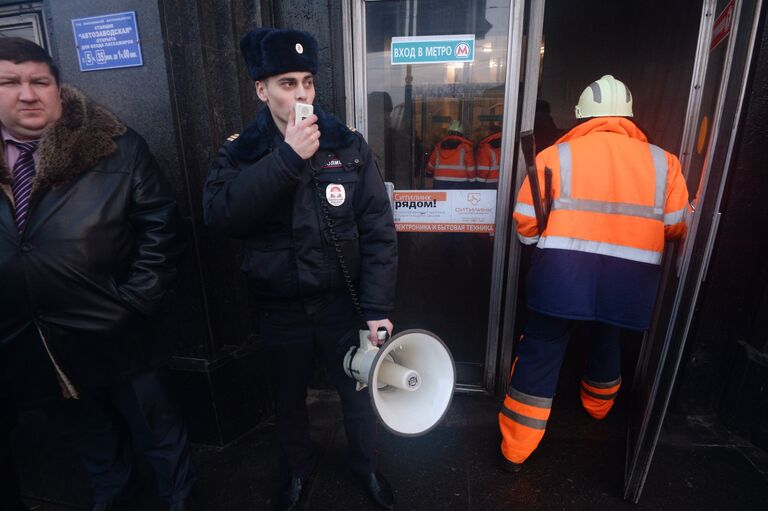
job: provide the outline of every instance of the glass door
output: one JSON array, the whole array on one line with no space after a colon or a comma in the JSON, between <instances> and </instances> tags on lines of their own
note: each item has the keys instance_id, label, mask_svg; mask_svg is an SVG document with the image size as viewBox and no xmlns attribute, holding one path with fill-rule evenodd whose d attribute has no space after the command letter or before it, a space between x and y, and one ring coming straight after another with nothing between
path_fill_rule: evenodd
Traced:
<instances>
[{"instance_id":1,"label":"glass door","mask_svg":"<svg viewBox=\"0 0 768 511\"><path fill-rule=\"evenodd\" d=\"M506 249L511 179L506 150L512 139L516 97L510 99L507 84L510 72L517 82L519 59L513 59L511 71L508 49L521 47L520 30L514 31L509 22L520 24L508 1L476 0L374 0L352 2L351 23L355 96L355 124L366 136L386 181L394 184L393 202L399 245L399 262L397 312L392 316L397 329L424 328L437 334L450 347L456 363L459 388L490 391L494 383L502 283L502 263Z\"/></svg>"},{"instance_id":2,"label":"glass door","mask_svg":"<svg viewBox=\"0 0 768 511\"><path fill-rule=\"evenodd\" d=\"M743 99L761 6L760 0L709 0L704 3L701 18L699 41L681 152L681 159L694 212L688 223L688 234L676 256L670 253L665 262L667 271L662 283L653 324L644 341L633 385L633 400L628 430L627 455L624 496L628 501L638 502L648 473L673 389L701 284L706 279L707 267L718 229L720 202L725 187Z\"/></svg>"},{"instance_id":3,"label":"glass door","mask_svg":"<svg viewBox=\"0 0 768 511\"><path fill-rule=\"evenodd\" d=\"M522 129L530 129L526 116L534 115L533 130L539 150L574 125L573 107L586 84L603 74L611 73L627 83L634 97L634 120L654 143L679 153L695 213L688 218L688 236L679 244L670 244L665 251L663 275L651 328L641 340L640 335L626 336L624 346L641 344L630 392L624 498L638 503L650 467L682 356L690 322L717 232L721 196L726 182L761 6L760 0L714 0L670 4L661 0L640 3L606 3L599 0L559 1L529 1L532 46L540 46L540 56L528 52L526 63L530 70L540 64L540 74L526 73ZM504 328L507 338L514 338L521 325L512 309L514 302L509 297ZM504 345L502 362L511 360L511 348ZM516 296L511 283L506 296ZM583 31L585 26L602 27L598 30ZM510 259L510 276L514 273L514 259Z\"/></svg>"}]
</instances>

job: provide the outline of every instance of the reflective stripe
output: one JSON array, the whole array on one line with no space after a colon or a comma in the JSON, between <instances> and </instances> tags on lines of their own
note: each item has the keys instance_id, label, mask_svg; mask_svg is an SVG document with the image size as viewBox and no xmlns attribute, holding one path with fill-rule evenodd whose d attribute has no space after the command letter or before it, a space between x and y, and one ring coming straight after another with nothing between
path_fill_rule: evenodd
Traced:
<instances>
[{"instance_id":1,"label":"reflective stripe","mask_svg":"<svg viewBox=\"0 0 768 511\"><path fill-rule=\"evenodd\" d=\"M556 199L553 204L553 208L557 210L565 210L593 212L631 216L654 219L661 221L663 218L663 211L657 211L654 207L640 205L614 202L607 202L583 199L564 198L566 199Z\"/></svg>"},{"instance_id":2,"label":"reflective stripe","mask_svg":"<svg viewBox=\"0 0 768 511\"><path fill-rule=\"evenodd\" d=\"M561 188L560 193L560 198L570 198L572 191L572 157L569 143L565 142L557 145L559 161L560 163L560 184Z\"/></svg>"},{"instance_id":3,"label":"reflective stripe","mask_svg":"<svg viewBox=\"0 0 768 511\"><path fill-rule=\"evenodd\" d=\"M541 408L550 409L554 399L535 396L526 394L519 391L510 386L507 393L510 398L524 404Z\"/></svg>"},{"instance_id":4,"label":"reflective stripe","mask_svg":"<svg viewBox=\"0 0 768 511\"><path fill-rule=\"evenodd\" d=\"M563 249L611 256L634 261L652 264L660 264L662 256L660 252L653 251L602 242L564 237L552 236L547 236L540 239L537 246L542 249Z\"/></svg>"},{"instance_id":5,"label":"reflective stripe","mask_svg":"<svg viewBox=\"0 0 768 511\"><path fill-rule=\"evenodd\" d=\"M610 388L621 384L622 380L620 376L619 378L613 381L609 382L595 382L586 379L582 379L583 383L585 383L590 386L596 388Z\"/></svg>"},{"instance_id":6,"label":"reflective stripe","mask_svg":"<svg viewBox=\"0 0 768 511\"><path fill-rule=\"evenodd\" d=\"M464 163L465 152L465 148L463 145L460 149L459 161L461 162L461 165L441 165L440 162L441 150L439 147L436 153L436 157L435 162L434 169L459 170L466 171L467 167Z\"/></svg>"},{"instance_id":7,"label":"reflective stripe","mask_svg":"<svg viewBox=\"0 0 768 511\"><path fill-rule=\"evenodd\" d=\"M459 165L444 165L440 163L440 156L441 148L438 148L435 157L435 164L433 168L433 174L442 170L458 170L464 172L468 172L467 166L464 163L464 156L466 153L466 148L463 145L459 150ZM435 179L439 179L442 181L470 181L472 180L467 178L443 177L439 177L435 176Z\"/></svg>"},{"instance_id":8,"label":"reflective stripe","mask_svg":"<svg viewBox=\"0 0 768 511\"><path fill-rule=\"evenodd\" d=\"M433 179L439 181L465 182L472 181L474 180L466 177L457 177L439 176L435 175Z\"/></svg>"},{"instance_id":9,"label":"reflective stripe","mask_svg":"<svg viewBox=\"0 0 768 511\"><path fill-rule=\"evenodd\" d=\"M613 400L617 396L618 392L616 392L609 394L599 394L592 391L582 386L581 391L586 394L593 398L600 400Z\"/></svg>"},{"instance_id":10,"label":"reflective stripe","mask_svg":"<svg viewBox=\"0 0 768 511\"><path fill-rule=\"evenodd\" d=\"M664 217L664 225L673 225L682 221L684 217L687 207L674 212L665 214Z\"/></svg>"},{"instance_id":11,"label":"reflective stripe","mask_svg":"<svg viewBox=\"0 0 768 511\"><path fill-rule=\"evenodd\" d=\"M542 430L546 429L547 420L534 419L520 414L509 409L502 405L501 413L510 419L522 425L529 427L533 429Z\"/></svg>"},{"instance_id":12,"label":"reflective stripe","mask_svg":"<svg viewBox=\"0 0 768 511\"><path fill-rule=\"evenodd\" d=\"M496 152L490 148L482 149L479 155L475 166L477 173L476 181L484 183L497 183L498 181L499 169ZM492 160L490 165L479 165L477 162L482 161L485 163L487 156Z\"/></svg>"},{"instance_id":13,"label":"reflective stripe","mask_svg":"<svg viewBox=\"0 0 768 511\"><path fill-rule=\"evenodd\" d=\"M533 206L521 202L517 202L514 209L514 213L518 213L528 217L535 218L535 210Z\"/></svg>"},{"instance_id":14,"label":"reflective stripe","mask_svg":"<svg viewBox=\"0 0 768 511\"><path fill-rule=\"evenodd\" d=\"M466 165L447 165L437 164L436 166L435 164L435 169L452 170L459 170L464 171L468 170Z\"/></svg>"},{"instance_id":15,"label":"reflective stripe","mask_svg":"<svg viewBox=\"0 0 768 511\"><path fill-rule=\"evenodd\" d=\"M654 206L663 214L664 209L667 175L667 163L666 154L664 150L652 144L649 144L653 160L655 175L655 195Z\"/></svg>"},{"instance_id":16,"label":"reflective stripe","mask_svg":"<svg viewBox=\"0 0 768 511\"><path fill-rule=\"evenodd\" d=\"M527 237L522 235L518 233L518 237L521 242L526 245L531 245L535 244L539 241L540 237L538 235L531 237Z\"/></svg>"},{"instance_id":17,"label":"reflective stripe","mask_svg":"<svg viewBox=\"0 0 768 511\"><path fill-rule=\"evenodd\" d=\"M654 195L654 207L631 204L583 199L572 199L572 157L569 142L564 142L557 145L560 165L560 177L561 185L560 198L554 201L553 209L588 211L641 217L654 219L662 221L664 217L664 208L667 174L667 163L665 150L649 143L654 169L655 186Z\"/></svg>"}]
</instances>

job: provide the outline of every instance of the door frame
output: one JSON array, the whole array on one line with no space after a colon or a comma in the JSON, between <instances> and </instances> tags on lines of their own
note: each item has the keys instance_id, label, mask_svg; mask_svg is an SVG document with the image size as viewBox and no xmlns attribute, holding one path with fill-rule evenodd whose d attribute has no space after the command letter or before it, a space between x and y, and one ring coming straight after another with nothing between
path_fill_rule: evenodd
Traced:
<instances>
[{"instance_id":1,"label":"door frame","mask_svg":"<svg viewBox=\"0 0 768 511\"><path fill-rule=\"evenodd\" d=\"M506 260L509 246L512 193L515 158L510 156L516 148L516 138L518 131L519 78L521 73L523 44L524 0L509 0L507 66L505 76L504 108L500 167L511 171L501 172L497 193L496 226L491 275L491 283L483 381L482 385L457 384L456 388L458 392L493 394L496 389L500 339L503 333L501 309L505 287ZM367 88L367 76L365 62L365 0L344 0L342 4L342 13L346 103L346 121L367 137L368 133L366 92ZM415 0L401 0L412 5ZM513 249L512 258L517 257Z\"/></svg>"},{"instance_id":2,"label":"door frame","mask_svg":"<svg viewBox=\"0 0 768 511\"><path fill-rule=\"evenodd\" d=\"M545 6L545 0L529 1L528 5L527 46L522 92L522 103L520 107L520 130L515 133L514 146L508 153L516 155L514 193L508 200L512 209L518 191L525 178L525 163L519 145L519 134L534 129L535 110L539 86L542 56L541 51ZM501 336L503 340L500 351L500 376L496 383L496 393L503 396L506 392L508 383L506 369L512 367L517 321L518 297L521 244L516 241L516 233L513 225L510 234L511 239L506 271L505 303Z\"/></svg>"},{"instance_id":3,"label":"door frame","mask_svg":"<svg viewBox=\"0 0 768 511\"><path fill-rule=\"evenodd\" d=\"M638 503L647 476L674 385L701 285L706 277L707 265L715 242L720 215L719 209L730 165L742 108L763 0L736 0L734 22L728 41L728 54L719 86L720 90L712 126L712 141L709 145L697 214L688 219L689 233L679 259L674 246L665 253L663 281L668 281L676 276L680 278L673 297L667 297L665 308L671 314L659 322L657 310L654 328L646 333L635 373L631 401L632 412L628 420L627 457L625 476L624 499ZM702 97L702 88L707 69L710 36L715 16L716 0L703 0L699 37L680 152L684 175L688 176L691 152L696 140ZM531 128L539 82L539 49L543 27L544 1L528 0L529 44L521 114L521 132ZM503 330L505 342L501 351L501 367L510 367L512 362L517 302L519 247L513 243L508 264L507 297ZM507 383L499 379L498 391L503 394ZM525 174L519 171L515 190L520 186ZM650 369L653 375L646 381L642 378ZM644 392L643 383L650 383L650 392ZM720 169L716 176L712 173L716 166ZM639 426L638 431L632 431L636 421ZM734 72L734 60L739 64ZM695 254L700 257L692 264ZM712 176L719 178L710 182Z\"/></svg>"}]
</instances>

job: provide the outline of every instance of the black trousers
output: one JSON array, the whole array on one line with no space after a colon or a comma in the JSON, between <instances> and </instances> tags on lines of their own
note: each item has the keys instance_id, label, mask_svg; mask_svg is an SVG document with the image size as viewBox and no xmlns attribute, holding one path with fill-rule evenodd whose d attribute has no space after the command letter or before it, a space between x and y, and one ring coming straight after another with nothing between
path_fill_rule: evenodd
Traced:
<instances>
[{"instance_id":1,"label":"black trousers","mask_svg":"<svg viewBox=\"0 0 768 511\"><path fill-rule=\"evenodd\" d=\"M78 400L65 400L57 397L60 391L55 381L50 382L51 370L50 363L44 353L40 353L42 343L32 335L24 339L25 346L5 345L0 351L6 372L0 375L0 457L0 498L18 498L18 479L14 468L8 443L9 434L15 423L19 408L43 408L66 443L78 453L91 480L94 502L105 502L124 490L133 469L132 445L141 451L154 468L158 494L170 503L185 498L197 478L191 461L188 433L169 394L165 371L153 370L138 374L127 381L97 390ZM18 370L8 368L16 360L15 368L26 367L26 380L45 383L25 385ZM37 368L30 364L31 359L36 361Z\"/></svg>"},{"instance_id":2,"label":"black trousers","mask_svg":"<svg viewBox=\"0 0 768 511\"><path fill-rule=\"evenodd\" d=\"M277 433L284 464L291 476L306 476L313 470L317 455L310 439L308 414L306 406L307 386L311 375L315 354L320 355L325 363L329 377L341 397L352 471L371 472L376 469L376 421L367 390L356 391L356 383L343 372L343 358L349 347L360 343L358 332L362 324L347 296L341 296L333 300L318 316L309 316L297 305L296 310L262 310L260 314L261 333L266 345L276 412Z\"/></svg>"},{"instance_id":3,"label":"black trousers","mask_svg":"<svg viewBox=\"0 0 768 511\"><path fill-rule=\"evenodd\" d=\"M7 440L10 432L16 424L17 418L17 409L10 391L10 385L0 381L0 503L10 506L19 500L19 482L9 444Z\"/></svg>"},{"instance_id":4,"label":"black trousers","mask_svg":"<svg viewBox=\"0 0 768 511\"><path fill-rule=\"evenodd\" d=\"M57 402L61 393L53 368L37 333L33 328L28 328L11 342L0 345L0 503L19 501L19 480L9 442L9 435L16 425L20 409L49 408Z\"/></svg>"},{"instance_id":5,"label":"black trousers","mask_svg":"<svg viewBox=\"0 0 768 511\"><path fill-rule=\"evenodd\" d=\"M107 501L124 490L133 469L133 446L142 453L154 470L158 494L168 503L176 502L187 496L196 480L196 473L192 464L187 430L183 423L169 394L165 371L149 371L137 375L126 382L105 388L87 399L60 401L54 412L54 417L67 443L77 451L91 480L94 503Z\"/></svg>"}]
</instances>

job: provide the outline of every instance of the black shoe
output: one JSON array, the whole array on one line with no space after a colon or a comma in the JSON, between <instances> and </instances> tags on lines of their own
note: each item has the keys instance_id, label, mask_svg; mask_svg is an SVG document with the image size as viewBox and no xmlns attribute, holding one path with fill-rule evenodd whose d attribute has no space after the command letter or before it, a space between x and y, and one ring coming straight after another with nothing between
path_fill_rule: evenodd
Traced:
<instances>
[{"instance_id":1,"label":"black shoe","mask_svg":"<svg viewBox=\"0 0 768 511\"><path fill-rule=\"evenodd\" d=\"M170 506L169 511L195 511L197 508L192 497L188 495L180 501L174 503Z\"/></svg>"},{"instance_id":2,"label":"black shoe","mask_svg":"<svg viewBox=\"0 0 768 511\"><path fill-rule=\"evenodd\" d=\"M24 503L19 500L16 504L11 507L11 511L30 511L30 510Z\"/></svg>"},{"instance_id":3,"label":"black shoe","mask_svg":"<svg viewBox=\"0 0 768 511\"><path fill-rule=\"evenodd\" d=\"M290 511L295 510L307 485L309 478L307 477L301 477L293 476L282 489L277 498L275 509L277 511Z\"/></svg>"},{"instance_id":4,"label":"black shoe","mask_svg":"<svg viewBox=\"0 0 768 511\"><path fill-rule=\"evenodd\" d=\"M505 471L509 473L516 473L520 471L522 467L522 464L512 462L502 455L501 458L501 468Z\"/></svg>"},{"instance_id":5,"label":"black shoe","mask_svg":"<svg viewBox=\"0 0 768 511\"><path fill-rule=\"evenodd\" d=\"M114 507L114 499L110 499L110 500L103 503L98 503L93 506L92 511L112 511Z\"/></svg>"},{"instance_id":6,"label":"black shoe","mask_svg":"<svg viewBox=\"0 0 768 511\"><path fill-rule=\"evenodd\" d=\"M357 476L368 493L371 498L383 509L393 509L394 503L392 488L388 482L381 473L377 472L370 472L362 474L358 473Z\"/></svg>"}]
</instances>

